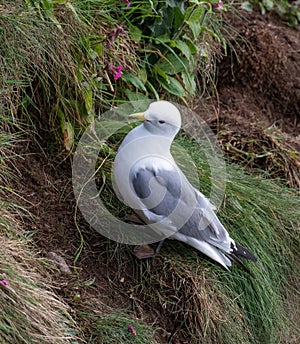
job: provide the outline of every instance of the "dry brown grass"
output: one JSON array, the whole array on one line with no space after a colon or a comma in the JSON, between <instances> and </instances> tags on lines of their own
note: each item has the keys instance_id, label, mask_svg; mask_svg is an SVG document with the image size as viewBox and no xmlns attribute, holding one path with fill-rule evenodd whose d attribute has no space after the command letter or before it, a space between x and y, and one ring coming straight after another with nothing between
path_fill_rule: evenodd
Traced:
<instances>
[{"instance_id":1,"label":"dry brown grass","mask_svg":"<svg viewBox=\"0 0 300 344\"><path fill-rule=\"evenodd\" d=\"M76 341L76 335L75 324L68 313L69 307L57 297L51 288L50 281L34 248L29 246L28 243L21 242L22 234L19 223L7 210L1 209L0 236L1 240L0 251L1 262L0 265L0 279L2 279L2 274L6 274L7 286L0 285L0 331L1 343L11 344L20 343L45 343L49 344L66 343L70 343ZM19 232L19 240L13 239L13 232Z\"/></svg>"}]
</instances>

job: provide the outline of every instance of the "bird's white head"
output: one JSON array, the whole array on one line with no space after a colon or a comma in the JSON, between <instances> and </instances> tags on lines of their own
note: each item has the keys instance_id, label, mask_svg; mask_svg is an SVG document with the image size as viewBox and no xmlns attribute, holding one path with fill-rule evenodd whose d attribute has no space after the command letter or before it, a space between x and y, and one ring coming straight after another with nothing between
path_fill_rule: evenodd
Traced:
<instances>
[{"instance_id":1,"label":"bird's white head","mask_svg":"<svg viewBox=\"0 0 300 344\"><path fill-rule=\"evenodd\" d=\"M181 116L179 111L176 106L171 103L167 101L158 101L151 103L145 113L134 114L129 117L134 117L144 121L145 128L153 134L159 135L163 135L171 138L175 137L181 126Z\"/></svg>"},{"instance_id":2,"label":"bird's white head","mask_svg":"<svg viewBox=\"0 0 300 344\"><path fill-rule=\"evenodd\" d=\"M181 125L181 116L179 111L176 106L175 106L171 103L167 101L159 101L151 103L144 116L146 120L162 122L172 125L177 128L180 129ZM162 124L164 123L159 123Z\"/></svg>"}]
</instances>

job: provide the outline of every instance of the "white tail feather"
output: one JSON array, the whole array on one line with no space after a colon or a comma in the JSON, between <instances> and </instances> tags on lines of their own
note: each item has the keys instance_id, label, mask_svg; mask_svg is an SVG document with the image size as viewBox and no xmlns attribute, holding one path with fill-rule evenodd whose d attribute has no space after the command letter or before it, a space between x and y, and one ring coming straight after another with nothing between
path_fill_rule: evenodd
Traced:
<instances>
[{"instance_id":1,"label":"white tail feather","mask_svg":"<svg viewBox=\"0 0 300 344\"><path fill-rule=\"evenodd\" d=\"M227 269L231 266L231 261L221 252L215 247L208 243L204 241L201 241L191 237L182 234L178 232L175 234L170 238L175 239L181 241L195 248L201 252L208 256L223 266Z\"/></svg>"}]
</instances>

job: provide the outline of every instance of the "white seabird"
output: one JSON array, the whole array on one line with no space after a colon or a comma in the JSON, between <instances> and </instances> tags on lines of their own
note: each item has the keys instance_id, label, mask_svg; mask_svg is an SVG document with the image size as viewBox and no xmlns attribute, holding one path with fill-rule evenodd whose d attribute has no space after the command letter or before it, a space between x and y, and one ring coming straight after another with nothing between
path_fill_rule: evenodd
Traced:
<instances>
[{"instance_id":1,"label":"white seabird","mask_svg":"<svg viewBox=\"0 0 300 344\"><path fill-rule=\"evenodd\" d=\"M122 201L131 207L145 223L150 225L149 232L152 224L156 225L154 231L161 230L163 239L167 237L181 241L195 248L227 268L231 266L231 260L245 267L239 257L257 261L256 257L245 248L232 239L215 214L215 208L201 192L193 187L178 166L171 155L170 148L173 141L181 126L181 116L179 111L172 103L165 101L158 101L150 104L149 108L143 113L134 114L130 116L144 122L129 132L120 146L114 162L114 179L118 194ZM161 247L162 240L154 254L147 256L154 256Z\"/></svg>"}]
</instances>

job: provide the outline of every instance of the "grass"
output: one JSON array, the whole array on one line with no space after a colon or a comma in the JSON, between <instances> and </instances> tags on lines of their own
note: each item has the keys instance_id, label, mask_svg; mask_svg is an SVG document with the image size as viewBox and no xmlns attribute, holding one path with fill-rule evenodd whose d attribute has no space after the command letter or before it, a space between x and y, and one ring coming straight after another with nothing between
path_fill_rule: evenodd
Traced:
<instances>
[{"instance_id":1,"label":"grass","mask_svg":"<svg viewBox=\"0 0 300 344\"><path fill-rule=\"evenodd\" d=\"M186 4L189 9L199 7L208 12L205 22L200 25L198 16L188 25L177 6L173 23L165 23L158 14L173 12L172 5L159 2L156 9L148 2L132 2L130 9L126 9L126 4L121 1L118 6L112 1L87 0L54 4L50 1L18 1L0 8L0 43L4 53L1 57L0 73L3 91L1 95L3 106L6 113L16 118L21 114L36 126L55 133L57 140L61 142L67 150L71 150L76 136L81 133L82 128L103 112L115 104L125 99L134 100L159 97L158 93L166 89L180 98L190 98L190 91L194 94L197 88L197 83L195 70L202 69L199 79L198 87L205 89L205 82L211 83L215 68L216 57L225 46L226 38L220 28L225 27L230 30L220 14L210 11L204 5ZM182 26L179 37L170 36L168 42L164 42L163 36L153 36L146 27L152 27L155 32L160 28L169 32L180 24ZM122 78L115 80L113 70L122 65ZM169 73L160 70L163 64ZM168 59L162 57L168 51ZM190 61L190 70L185 66ZM187 8L185 15L189 13Z\"/></svg>"},{"instance_id":2,"label":"grass","mask_svg":"<svg viewBox=\"0 0 300 344\"><path fill-rule=\"evenodd\" d=\"M0 281L6 280L8 285L0 284L0 342L5 344L24 343L78 343L77 338L78 330L69 313L70 309L68 305L58 298L53 291L52 279L47 272L46 266L38 255L37 249L27 238L28 233L23 228L22 218L26 210L21 208L14 200L23 195L18 195L18 190L14 190L11 186L11 180L18 177L18 171L14 160L22 158L15 152L16 146L24 144L21 128L15 125L10 118L2 117L0 128L0 193L0 236L1 240L0 251L1 260L0 265Z\"/></svg>"},{"instance_id":3,"label":"grass","mask_svg":"<svg viewBox=\"0 0 300 344\"><path fill-rule=\"evenodd\" d=\"M159 257L148 261L138 261L132 258L129 248L112 243L103 246L100 254L107 254L109 279L115 282L104 296L97 290L97 297L82 303L59 299L51 285L56 273L49 275L33 244L27 241L21 224L17 219L19 205L2 199L0 231L2 242L0 249L1 260L0 280L3 272L7 275L8 286L0 286L0 336L4 343L75 343L80 341L90 343L158 343L168 339L182 343L290 343L299 336L297 329L297 277L299 273L298 249L299 245L299 194L276 182L246 173L239 167L228 163L226 193L219 215L233 237L254 252L259 257L259 263L247 265L254 275L253 279L235 266L229 273L191 248L178 242L167 241ZM73 1L67 6L57 6L47 13L35 6L28 8L23 1L19 0L10 5L0 6L0 43L4 53L0 58L2 126L0 136L0 184L1 197L7 193L18 194L18 190L8 190L12 175L8 172L18 170L14 164L15 146L21 144L24 136L16 137L14 133L21 130L16 126L22 118L22 135L29 132L30 139L40 143L42 135L56 139L70 151L76 137L91 120L103 110L122 100L117 97L125 94L126 82L115 83L108 65L122 64L128 72L135 72L140 62L136 50L138 43L125 31L111 49L107 48L107 39L117 24L129 18L121 9L115 10L115 2L85 1ZM109 142L103 148L103 157L107 159L100 172L99 183L104 184L103 195L111 210L123 217L126 210L117 201L109 184L111 163L118 142ZM209 166L198 146L187 138L179 137L176 142L189 152L196 164L200 174L201 190L208 195L211 183ZM128 284L120 282L125 273L130 282L131 306L124 310L117 301L114 307L104 307L102 301L114 291L120 293L119 298L128 301ZM91 254L82 242L81 251L74 257L79 262ZM130 87L131 94L140 95L135 78ZM82 240L89 240L90 228L82 227ZM127 328L131 323L137 331L137 336L131 335ZM214 29L218 34L221 22L216 22Z\"/></svg>"},{"instance_id":4,"label":"grass","mask_svg":"<svg viewBox=\"0 0 300 344\"><path fill-rule=\"evenodd\" d=\"M117 248L118 261L122 262L118 279L123 275L126 259L129 265L134 264L133 287L137 308L141 307L150 314L160 313L159 323L163 322L166 327L173 330L174 340L186 340L192 343L293 343L298 335L297 319L298 307L294 310L294 316L289 312L295 303L293 295L299 300L297 278L300 274L297 253L299 245L299 227L300 217L299 212L300 202L297 192L284 186L280 181L275 182L258 175L252 175L236 165L227 163L227 172L226 195L218 215L232 236L236 240L256 254L259 260L257 264L247 263L253 277L234 266L227 272L193 249L181 243L169 240L164 245L159 257L146 262L132 261L128 256L128 252ZM190 154L196 164L200 174L200 185L204 193L208 195L210 188L210 171L207 159L197 144L184 137L180 137L175 141ZM110 178L108 174L105 180L107 184L103 191L103 197L107 200L110 211L122 216L124 209L112 195L113 192L109 184ZM109 173L110 162L106 161L102 171ZM112 255L117 255L115 250Z\"/></svg>"},{"instance_id":5,"label":"grass","mask_svg":"<svg viewBox=\"0 0 300 344\"><path fill-rule=\"evenodd\" d=\"M299 262L296 257L297 248L299 244L299 223L300 217L298 211L300 204L297 192L263 178L249 175L235 165L227 164L227 185L224 203L219 215L233 237L254 252L259 258L258 265L252 264L250 268L255 277L252 281L240 272L231 274L224 273L220 280L221 285L226 284L228 289L237 292L237 304L245 311L245 317L248 321L250 331L257 342L266 343L279 342L283 329L287 331L290 327L296 329L296 325L289 322L289 315L285 312L286 306L286 298L290 289L293 294L297 277L299 273ZM194 151L193 156L201 170L207 168L206 164L198 153L197 147Z\"/></svg>"},{"instance_id":6,"label":"grass","mask_svg":"<svg viewBox=\"0 0 300 344\"><path fill-rule=\"evenodd\" d=\"M131 313L127 310L122 310L110 309L99 301L99 298L92 301L94 302L85 306L85 310L81 312L78 312L78 321L80 321L81 325L86 325L87 343L112 344L118 343L131 344L158 344L157 333L159 330L146 324L143 320L137 318L134 313ZM129 325L132 325L135 332L135 335L129 331ZM99 313L99 308L106 309Z\"/></svg>"},{"instance_id":7,"label":"grass","mask_svg":"<svg viewBox=\"0 0 300 344\"><path fill-rule=\"evenodd\" d=\"M78 343L76 334L78 333L74 322L69 314L70 309L64 302L59 299L51 289L51 278L45 271L45 269L35 249L27 243L21 243L25 239L16 238L15 233L22 234L21 225L13 216L12 210L8 211L6 207L0 209L1 217L0 227L1 243L0 252L1 258L0 271L2 280L2 274L6 274L7 286L0 286L0 331L1 343L11 344L16 343ZM8 238L14 233L14 238Z\"/></svg>"},{"instance_id":8,"label":"grass","mask_svg":"<svg viewBox=\"0 0 300 344\"><path fill-rule=\"evenodd\" d=\"M109 42L105 42L116 25L116 20L111 15L114 9L111 5L107 7L110 2L91 1L85 2L78 1L68 5L57 5L49 12L42 8L42 3L38 1L34 2L35 6L29 6L23 1L19 0L14 3L0 8L0 42L3 52L0 58L1 86L1 101L4 115L12 121L23 118L36 128L36 134L42 129L53 134L58 142L62 143L67 150L71 149L74 142L74 136L99 113L110 106L116 96L116 90L110 66L122 65L127 71L134 71L137 58L134 51L135 45L128 37L128 33L124 31L121 36L122 43L116 42L112 48L107 48Z\"/></svg>"},{"instance_id":9,"label":"grass","mask_svg":"<svg viewBox=\"0 0 300 344\"><path fill-rule=\"evenodd\" d=\"M171 338L174 342L207 343L295 343L299 334L297 328L297 278L299 271L297 252L299 245L299 198L296 192L276 182L246 172L238 166L228 163L226 193L219 215L233 237L256 254L260 260L257 264L249 263L253 278L236 267L226 271L195 250L181 243L169 240L165 244L159 257L148 261L136 261L126 246L112 243L103 246L98 252L107 254L108 279L114 281L110 287L120 293L119 298L128 300L128 286L119 281L125 276L130 282L132 308L120 309L119 303L109 309L100 302L109 296L98 293L96 298L79 304L68 301L70 308L51 291L47 276L37 256L28 252L28 243L17 240L22 232L19 224L12 215L13 209L4 204L2 208L2 221L1 232L4 243L0 249L2 257L8 257L1 265L1 273L6 272L10 287L0 287L1 304L6 306L2 310L1 336L10 344L23 339L29 343L43 341L47 343L71 342L76 340L74 333L87 343L114 343L118 342L155 343ZM185 136L180 136L175 142L187 151L199 170L201 190L208 195L211 184L208 162L200 147ZM110 154L101 170L102 176L106 175L103 193L112 210L124 215L109 185L111 160L121 135L117 134L111 145L107 141L106 154ZM13 149L3 131L2 137L13 156ZM129 323L137 330L137 336L132 336L128 330ZM91 255L85 244L81 253L83 257ZM81 228L86 241L90 235L86 228ZM69 317L67 312L71 312L77 324ZM8 150L2 150L3 157Z\"/></svg>"}]
</instances>

